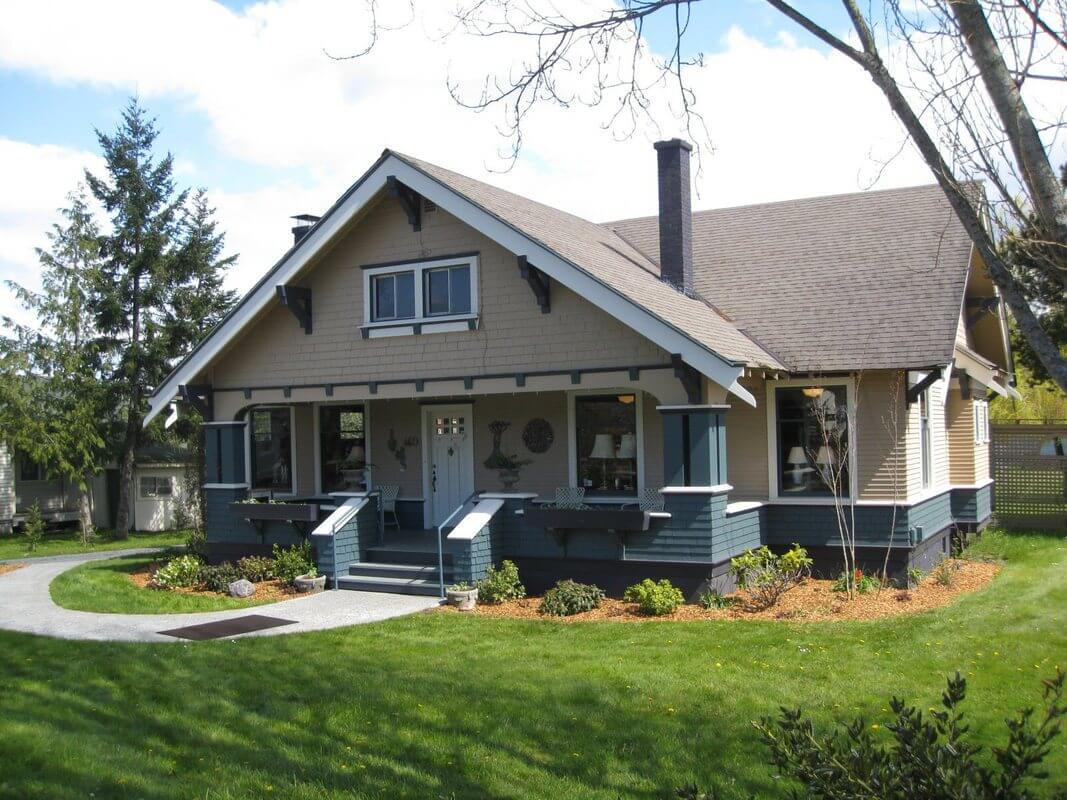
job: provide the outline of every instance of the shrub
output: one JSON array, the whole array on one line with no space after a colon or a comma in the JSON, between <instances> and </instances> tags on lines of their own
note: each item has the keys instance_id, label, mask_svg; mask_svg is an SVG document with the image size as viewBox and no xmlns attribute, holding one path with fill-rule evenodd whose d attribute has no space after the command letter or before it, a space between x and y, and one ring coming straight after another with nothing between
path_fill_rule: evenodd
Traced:
<instances>
[{"instance_id":1,"label":"shrub","mask_svg":"<svg viewBox=\"0 0 1067 800\"><path fill-rule=\"evenodd\" d=\"M198 556L187 554L176 557L155 572L150 583L155 587L162 589L184 588L198 585L202 581L200 576L203 565Z\"/></svg>"},{"instance_id":2,"label":"shrub","mask_svg":"<svg viewBox=\"0 0 1067 800\"><path fill-rule=\"evenodd\" d=\"M273 579L275 575L275 563L270 557L262 556L247 556L238 560L236 566L242 577L254 583Z\"/></svg>"},{"instance_id":3,"label":"shrub","mask_svg":"<svg viewBox=\"0 0 1067 800\"><path fill-rule=\"evenodd\" d=\"M953 584L956 572L958 568L954 562L946 559L941 561L933 572L933 576L939 585L948 587Z\"/></svg>"},{"instance_id":4,"label":"shrub","mask_svg":"<svg viewBox=\"0 0 1067 800\"><path fill-rule=\"evenodd\" d=\"M479 600L486 603L495 604L502 603L509 600L520 599L526 596L525 588L521 583L517 566L511 560L503 560L499 567L490 567L484 579L478 581L477 586L479 590Z\"/></svg>"},{"instance_id":5,"label":"shrub","mask_svg":"<svg viewBox=\"0 0 1067 800\"><path fill-rule=\"evenodd\" d=\"M212 591L224 594L228 592L230 584L245 577L236 565L229 562L223 562L222 564L202 567L200 574L200 580L206 587Z\"/></svg>"},{"instance_id":6,"label":"shrub","mask_svg":"<svg viewBox=\"0 0 1067 800\"><path fill-rule=\"evenodd\" d=\"M699 599L700 605L706 609L726 609L733 605L735 601L734 598L728 597L713 589L708 589L700 594Z\"/></svg>"},{"instance_id":7,"label":"shrub","mask_svg":"<svg viewBox=\"0 0 1067 800\"><path fill-rule=\"evenodd\" d=\"M1064 673L1058 670L1054 678L1043 681L1044 714L1035 715L1033 709L1025 709L1006 721L1009 736L1005 746L992 749L993 759L980 755L982 748L966 740L970 731L959 708L966 696L966 681L958 674L949 680L941 701L942 710L932 710L929 715L895 697L889 703L895 718L884 726L890 736L890 742L878 742L870 724L862 717L841 725L829 735L818 733L800 710L783 709L778 719L764 718L756 726L771 753L771 759L777 771L798 781L805 790L794 796L829 799L871 797L897 800L955 798L1018 800L1034 796L1025 784L1028 778L1044 778L1048 774L1035 771L1047 755L1067 710L1062 704Z\"/></svg>"},{"instance_id":8,"label":"shrub","mask_svg":"<svg viewBox=\"0 0 1067 800\"><path fill-rule=\"evenodd\" d=\"M880 588L881 584L878 580L864 573L861 569L856 569L854 575L854 583L857 593L861 594L865 594L876 591ZM834 582L831 588L835 592L848 592L848 586L847 574L843 571Z\"/></svg>"},{"instance_id":9,"label":"shrub","mask_svg":"<svg viewBox=\"0 0 1067 800\"><path fill-rule=\"evenodd\" d=\"M557 581L556 586L546 592L543 597L540 606L540 613L555 616L569 616L598 608L605 596L604 591L595 585L578 583L570 579Z\"/></svg>"},{"instance_id":10,"label":"shrub","mask_svg":"<svg viewBox=\"0 0 1067 800\"><path fill-rule=\"evenodd\" d=\"M277 578L287 584L292 584L297 577L305 575L312 577L316 576L317 572L311 556L311 545L306 541L301 544L286 548L282 548L277 544L273 545L274 572Z\"/></svg>"},{"instance_id":11,"label":"shrub","mask_svg":"<svg viewBox=\"0 0 1067 800\"><path fill-rule=\"evenodd\" d=\"M205 560L208 556L208 551L206 533L204 529L200 527L196 527L191 529L186 539L186 546L188 552L196 555Z\"/></svg>"},{"instance_id":12,"label":"shrub","mask_svg":"<svg viewBox=\"0 0 1067 800\"><path fill-rule=\"evenodd\" d=\"M809 575L812 562L804 548L795 543L790 551L777 556L766 546L750 550L731 560L730 572L735 578L739 587L748 591L752 604L758 608L768 608L774 606L785 592L802 582Z\"/></svg>"},{"instance_id":13,"label":"shrub","mask_svg":"<svg viewBox=\"0 0 1067 800\"><path fill-rule=\"evenodd\" d=\"M626 601L637 603L640 613L655 616L671 615L684 601L684 596L680 590L665 579L655 582L650 579L645 579L640 583L628 587L624 595Z\"/></svg>"},{"instance_id":14,"label":"shrub","mask_svg":"<svg viewBox=\"0 0 1067 800\"><path fill-rule=\"evenodd\" d=\"M914 567L907 569L907 584L908 588L914 588L919 586L923 580L925 576L922 570Z\"/></svg>"},{"instance_id":15,"label":"shrub","mask_svg":"<svg viewBox=\"0 0 1067 800\"><path fill-rule=\"evenodd\" d=\"M44 537L45 523L37 501L36 500L28 510L24 525L23 534L27 543L27 547L30 552L35 552L38 546L42 541Z\"/></svg>"}]
</instances>

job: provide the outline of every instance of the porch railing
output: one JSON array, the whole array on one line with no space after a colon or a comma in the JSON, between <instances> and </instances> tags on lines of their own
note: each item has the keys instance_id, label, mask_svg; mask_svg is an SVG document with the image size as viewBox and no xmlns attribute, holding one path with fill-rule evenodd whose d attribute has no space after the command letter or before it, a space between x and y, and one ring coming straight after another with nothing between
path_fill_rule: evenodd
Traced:
<instances>
[{"instance_id":1,"label":"porch railing","mask_svg":"<svg viewBox=\"0 0 1067 800\"><path fill-rule=\"evenodd\" d=\"M441 600L445 599L444 563L443 558L443 529L480 493L476 490L469 495L437 528L438 563L439 571L439 590Z\"/></svg>"}]
</instances>

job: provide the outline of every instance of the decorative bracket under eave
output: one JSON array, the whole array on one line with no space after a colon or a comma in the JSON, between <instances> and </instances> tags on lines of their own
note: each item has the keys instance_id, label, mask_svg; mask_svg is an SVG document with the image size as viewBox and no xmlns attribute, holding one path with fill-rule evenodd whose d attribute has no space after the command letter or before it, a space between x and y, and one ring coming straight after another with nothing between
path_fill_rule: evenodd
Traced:
<instances>
[{"instance_id":1,"label":"decorative bracket under eave","mask_svg":"<svg viewBox=\"0 0 1067 800\"><path fill-rule=\"evenodd\" d=\"M312 334L312 300L310 288L281 285L276 287L281 304L293 313L306 334Z\"/></svg>"},{"instance_id":2,"label":"decorative bracket under eave","mask_svg":"<svg viewBox=\"0 0 1067 800\"><path fill-rule=\"evenodd\" d=\"M406 214L414 232L421 232L421 196L411 188L402 183L394 176L390 175L386 179L388 194L398 200Z\"/></svg>"},{"instance_id":3,"label":"decorative bracket under eave","mask_svg":"<svg viewBox=\"0 0 1067 800\"><path fill-rule=\"evenodd\" d=\"M188 385L183 384L178 386L179 397L185 402L199 412L204 422L213 422L212 386L204 384Z\"/></svg>"},{"instance_id":4,"label":"decorative bracket under eave","mask_svg":"<svg viewBox=\"0 0 1067 800\"><path fill-rule=\"evenodd\" d=\"M520 275L529 285L543 314L550 313L550 280L548 276L537 268L529 264L526 256L521 255L517 257Z\"/></svg>"},{"instance_id":5,"label":"decorative bracket under eave","mask_svg":"<svg viewBox=\"0 0 1067 800\"><path fill-rule=\"evenodd\" d=\"M684 361L680 354L672 354L671 359L675 377L679 379L686 393L688 403L695 405L703 402L701 374L693 367Z\"/></svg>"},{"instance_id":6,"label":"decorative bracket under eave","mask_svg":"<svg viewBox=\"0 0 1067 800\"><path fill-rule=\"evenodd\" d=\"M942 375L940 368L935 367L930 369L926 376L914 385L908 388L906 394L906 405L910 406L916 402L924 391L935 382L941 379Z\"/></svg>"}]
</instances>

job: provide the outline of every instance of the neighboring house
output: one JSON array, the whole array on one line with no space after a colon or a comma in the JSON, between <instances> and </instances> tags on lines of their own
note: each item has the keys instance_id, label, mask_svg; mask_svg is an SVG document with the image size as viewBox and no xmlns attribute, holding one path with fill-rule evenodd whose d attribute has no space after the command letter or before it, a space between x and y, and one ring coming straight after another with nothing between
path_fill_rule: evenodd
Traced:
<instances>
[{"instance_id":1,"label":"neighboring house","mask_svg":"<svg viewBox=\"0 0 1067 800\"><path fill-rule=\"evenodd\" d=\"M37 503L46 522L52 524L78 522L78 488L65 479L50 477L45 468L19 453L12 454L7 446L0 442L0 534L9 533L24 523L26 514L33 504ZM175 524L175 510L184 500L184 476L191 456L187 451L164 445L148 445L137 450L133 482L132 525L133 530L158 531L173 528ZM93 525L103 528L113 527L117 496L117 470L110 468L93 479L90 486Z\"/></svg>"},{"instance_id":2,"label":"neighboring house","mask_svg":"<svg viewBox=\"0 0 1067 800\"><path fill-rule=\"evenodd\" d=\"M991 516L986 397L1012 390L1007 330L994 287L938 187L928 186L691 213L688 144L674 140L658 144L660 217L596 224L390 150L320 218L300 216L293 247L154 392L149 420L177 400L197 407L206 417L206 527L213 558L222 559L292 541L313 528L319 568L342 586L436 592L437 536L420 532L447 523L446 561L452 579L477 579L491 562L511 557L534 590L561 576L595 580L613 591L642 577L669 577L691 590L710 577L725 575L731 557L753 546L803 544L831 571L839 552L833 500L820 477L829 460L814 412L828 409L848 439L847 492L855 501L861 560L880 566L890 545L892 569L931 564L948 549L952 530L980 528ZM395 493L399 532L383 528L376 490ZM231 505L252 493L287 499L285 505Z\"/></svg>"}]
</instances>

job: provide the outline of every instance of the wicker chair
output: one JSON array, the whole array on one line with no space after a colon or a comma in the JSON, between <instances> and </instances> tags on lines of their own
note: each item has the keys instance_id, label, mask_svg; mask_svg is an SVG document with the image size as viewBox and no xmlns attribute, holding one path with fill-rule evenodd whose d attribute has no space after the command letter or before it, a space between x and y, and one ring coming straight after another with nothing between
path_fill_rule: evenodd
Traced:
<instances>
[{"instance_id":1,"label":"wicker chair","mask_svg":"<svg viewBox=\"0 0 1067 800\"><path fill-rule=\"evenodd\" d=\"M555 507L563 509L584 509L588 507L584 502L585 487L558 487L555 491Z\"/></svg>"},{"instance_id":2,"label":"wicker chair","mask_svg":"<svg viewBox=\"0 0 1067 800\"><path fill-rule=\"evenodd\" d=\"M626 504L626 508L636 505L639 510L644 511L656 512L663 511L665 503L664 497L660 489L652 488L645 488L640 493L637 501Z\"/></svg>"},{"instance_id":3,"label":"wicker chair","mask_svg":"<svg viewBox=\"0 0 1067 800\"><path fill-rule=\"evenodd\" d=\"M389 527L388 515L392 515L392 525L399 530L400 526L396 508L400 487L397 485L382 485L378 487L381 493L381 499L383 518L383 526Z\"/></svg>"}]
</instances>

